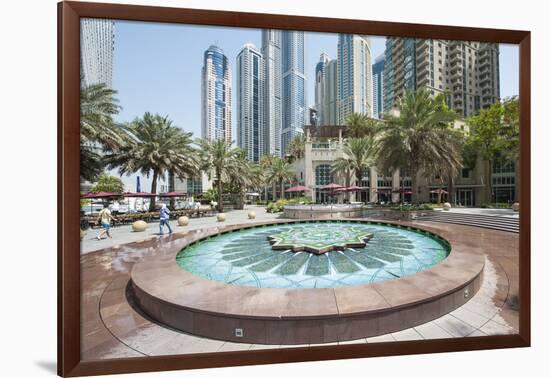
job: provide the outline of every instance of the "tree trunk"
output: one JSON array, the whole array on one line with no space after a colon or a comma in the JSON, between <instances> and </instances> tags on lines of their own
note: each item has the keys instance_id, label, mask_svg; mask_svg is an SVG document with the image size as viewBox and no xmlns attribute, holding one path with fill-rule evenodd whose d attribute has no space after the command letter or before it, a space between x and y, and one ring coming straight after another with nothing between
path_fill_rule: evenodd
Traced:
<instances>
[{"instance_id":1,"label":"tree trunk","mask_svg":"<svg viewBox=\"0 0 550 378\"><path fill-rule=\"evenodd\" d=\"M276 200L276 182L274 181L272 185L273 192L272 195L272 201L275 202Z\"/></svg>"},{"instance_id":2,"label":"tree trunk","mask_svg":"<svg viewBox=\"0 0 550 378\"><path fill-rule=\"evenodd\" d=\"M454 186L453 179L453 178L450 174L448 177L448 186L447 184L448 194L447 199L450 204L453 205L454 203L454 189L453 184Z\"/></svg>"},{"instance_id":3,"label":"tree trunk","mask_svg":"<svg viewBox=\"0 0 550 378\"><path fill-rule=\"evenodd\" d=\"M350 181L351 181L350 173L348 171L345 175L345 183L346 187L352 186L351 185ZM348 203L350 202L351 194L350 192L346 192L346 193L345 197Z\"/></svg>"},{"instance_id":4,"label":"tree trunk","mask_svg":"<svg viewBox=\"0 0 550 378\"><path fill-rule=\"evenodd\" d=\"M402 206L405 202L405 175L401 176L401 172L399 172L399 185L401 189L401 193L399 193L399 199L401 200L401 204Z\"/></svg>"},{"instance_id":5,"label":"tree trunk","mask_svg":"<svg viewBox=\"0 0 550 378\"><path fill-rule=\"evenodd\" d=\"M158 176L159 174L157 170L153 170L153 174L151 186L151 192L152 194L156 194L157 190L157 184ZM150 201L149 210L149 211L153 211L155 210L156 202L156 197L151 197Z\"/></svg>"},{"instance_id":6,"label":"tree trunk","mask_svg":"<svg viewBox=\"0 0 550 378\"><path fill-rule=\"evenodd\" d=\"M419 202L419 195L417 185L417 172L412 170L411 175L411 185L412 189L411 200L412 204L418 204Z\"/></svg>"},{"instance_id":7,"label":"tree trunk","mask_svg":"<svg viewBox=\"0 0 550 378\"><path fill-rule=\"evenodd\" d=\"M493 203L493 193L492 174L492 160L488 160L487 180L489 195L489 203Z\"/></svg>"},{"instance_id":8,"label":"tree trunk","mask_svg":"<svg viewBox=\"0 0 550 378\"><path fill-rule=\"evenodd\" d=\"M217 178L218 198L218 210L221 214L223 211L223 192L222 194L223 187L221 177L221 173L217 168L216 173Z\"/></svg>"},{"instance_id":9,"label":"tree trunk","mask_svg":"<svg viewBox=\"0 0 550 378\"><path fill-rule=\"evenodd\" d=\"M282 179L280 182L281 195L281 199L285 199L284 188L284 182Z\"/></svg>"},{"instance_id":10,"label":"tree trunk","mask_svg":"<svg viewBox=\"0 0 550 378\"><path fill-rule=\"evenodd\" d=\"M173 172L169 172L169 191L175 191L175 176ZM173 211L175 208L176 200L174 196L170 200L170 207Z\"/></svg>"}]
</instances>

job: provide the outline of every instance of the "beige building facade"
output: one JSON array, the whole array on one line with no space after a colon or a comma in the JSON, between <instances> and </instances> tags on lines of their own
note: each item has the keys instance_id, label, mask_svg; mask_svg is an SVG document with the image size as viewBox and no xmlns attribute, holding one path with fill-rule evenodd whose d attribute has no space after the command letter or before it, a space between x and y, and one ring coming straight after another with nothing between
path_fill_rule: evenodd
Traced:
<instances>
[{"instance_id":1,"label":"beige building facade","mask_svg":"<svg viewBox=\"0 0 550 378\"><path fill-rule=\"evenodd\" d=\"M490 188L487 182L491 176L488 164L479 157L474 167L464 167L458 176L453 179L451 186L446 178L432 177L427 178L421 171L417 176L418 186L417 190L420 202L434 202L438 201L438 195L434 191L440 188L452 194L443 196L442 200L451 201L456 205L469 207L482 205L491 202L509 202L517 199L518 191L518 181L516 175L517 170L513 163L501 164L496 164L492 167L493 193L495 200L491 201ZM332 166L336 159L344 156L343 147L346 137L346 126L305 126L305 133L306 137L304 158L294 162L298 183L309 188L312 199L317 203L342 202L347 199L345 194L331 196L326 190L322 190L323 186L333 183L345 186L345 176L341 173L333 172ZM352 172L350 185L356 185L364 189L349 195L350 202L377 203L400 203L403 197L404 202L411 202L411 178L398 170L391 172L381 172L375 167L369 167L363 175L362 179L359 183ZM464 123L456 122L455 127L461 128Z\"/></svg>"}]
</instances>

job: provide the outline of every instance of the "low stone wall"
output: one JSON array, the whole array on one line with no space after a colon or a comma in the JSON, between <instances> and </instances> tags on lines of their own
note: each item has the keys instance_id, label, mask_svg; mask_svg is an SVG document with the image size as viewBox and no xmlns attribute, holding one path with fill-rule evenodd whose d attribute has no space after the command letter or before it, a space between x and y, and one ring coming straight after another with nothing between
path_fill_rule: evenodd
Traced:
<instances>
[{"instance_id":1,"label":"low stone wall","mask_svg":"<svg viewBox=\"0 0 550 378\"><path fill-rule=\"evenodd\" d=\"M361 218L363 215L363 205L287 205L284 209L284 217L291 219L317 219L322 220L352 218Z\"/></svg>"}]
</instances>

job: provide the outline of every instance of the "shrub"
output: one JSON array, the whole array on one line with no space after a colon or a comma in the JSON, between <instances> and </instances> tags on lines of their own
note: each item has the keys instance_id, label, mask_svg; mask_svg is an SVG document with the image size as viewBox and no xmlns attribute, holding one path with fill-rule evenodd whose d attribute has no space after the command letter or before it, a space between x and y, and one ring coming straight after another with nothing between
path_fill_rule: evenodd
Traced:
<instances>
[{"instance_id":1,"label":"shrub","mask_svg":"<svg viewBox=\"0 0 550 378\"><path fill-rule=\"evenodd\" d=\"M513 206L509 203L488 203L481 205L481 208L498 209L508 209L512 207Z\"/></svg>"},{"instance_id":2,"label":"shrub","mask_svg":"<svg viewBox=\"0 0 550 378\"><path fill-rule=\"evenodd\" d=\"M418 211L433 210L435 206L433 204L427 203L423 203L425 204L411 205L404 205L391 207L391 210L400 211Z\"/></svg>"}]
</instances>

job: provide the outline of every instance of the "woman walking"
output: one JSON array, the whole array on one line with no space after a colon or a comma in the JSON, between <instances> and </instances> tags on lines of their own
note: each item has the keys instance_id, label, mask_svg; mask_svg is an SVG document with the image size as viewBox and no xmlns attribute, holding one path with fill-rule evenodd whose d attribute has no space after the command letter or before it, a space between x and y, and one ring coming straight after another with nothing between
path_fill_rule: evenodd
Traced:
<instances>
[{"instance_id":1,"label":"woman walking","mask_svg":"<svg viewBox=\"0 0 550 378\"><path fill-rule=\"evenodd\" d=\"M97 240L101 240L104 234L105 235L106 234L109 238L113 238L112 237L110 233L110 224L111 220L115 221L117 219L112 216L112 215L107 203L105 203L103 208L98 215L97 221L96 223L102 222L101 223L102 229L97 236Z\"/></svg>"},{"instance_id":2,"label":"woman walking","mask_svg":"<svg viewBox=\"0 0 550 378\"><path fill-rule=\"evenodd\" d=\"M165 224L168 228L170 234L173 232L169 223L169 216L170 212L166 205L167 204L162 204L160 211L160 224L159 222L160 235L163 235L163 227Z\"/></svg>"}]
</instances>

